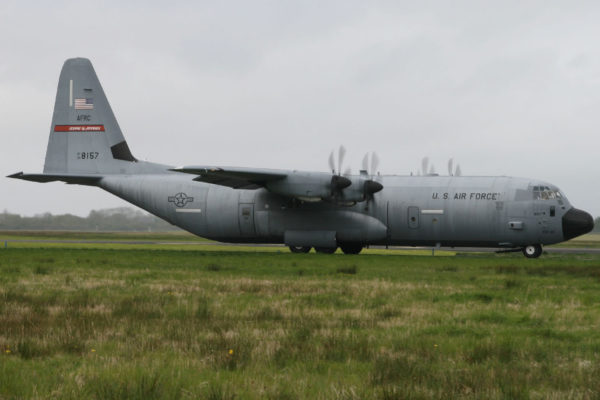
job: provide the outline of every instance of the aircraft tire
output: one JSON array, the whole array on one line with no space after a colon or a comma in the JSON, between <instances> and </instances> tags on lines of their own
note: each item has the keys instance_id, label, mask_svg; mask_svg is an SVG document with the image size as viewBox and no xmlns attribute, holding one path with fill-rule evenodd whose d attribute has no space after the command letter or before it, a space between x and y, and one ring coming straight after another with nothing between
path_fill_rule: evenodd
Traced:
<instances>
[{"instance_id":1,"label":"aircraft tire","mask_svg":"<svg viewBox=\"0 0 600 400\"><path fill-rule=\"evenodd\" d=\"M524 247L522 251L526 258L538 258L542 253L542 247L539 243L534 245L529 245Z\"/></svg>"},{"instance_id":2,"label":"aircraft tire","mask_svg":"<svg viewBox=\"0 0 600 400\"><path fill-rule=\"evenodd\" d=\"M311 248L310 246L289 246L290 251L293 253L306 253L310 252Z\"/></svg>"},{"instance_id":3,"label":"aircraft tire","mask_svg":"<svg viewBox=\"0 0 600 400\"><path fill-rule=\"evenodd\" d=\"M344 254L359 254L362 250L364 245L360 244L341 244L340 247Z\"/></svg>"},{"instance_id":4,"label":"aircraft tire","mask_svg":"<svg viewBox=\"0 0 600 400\"><path fill-rule=\"evenodd\" d=\"M338 249L335 247L315 247L315 251L318 253L329 254L333 254Z\"/></svg>"}]
</instances>

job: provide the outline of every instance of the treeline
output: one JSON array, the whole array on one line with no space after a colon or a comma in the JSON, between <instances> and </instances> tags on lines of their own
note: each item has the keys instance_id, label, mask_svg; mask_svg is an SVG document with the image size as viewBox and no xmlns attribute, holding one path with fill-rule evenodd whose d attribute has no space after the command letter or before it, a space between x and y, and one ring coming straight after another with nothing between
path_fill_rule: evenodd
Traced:
<instances>
[{"instance_id":1,"label":"treeline","mask_svg":"<svg viewBox=\"0 0 600 400\"><path fill-rule=\"evenodd\" d=\"M0 230L67 230L90 231L175 231L180 229L150 214L135 209L124 207L110 209L92 210L87 217L81 217L70 214L54 215L50 213L46 213L29 217L14 214L4 211L0 216Z\"/></svg>"}]
</instances>

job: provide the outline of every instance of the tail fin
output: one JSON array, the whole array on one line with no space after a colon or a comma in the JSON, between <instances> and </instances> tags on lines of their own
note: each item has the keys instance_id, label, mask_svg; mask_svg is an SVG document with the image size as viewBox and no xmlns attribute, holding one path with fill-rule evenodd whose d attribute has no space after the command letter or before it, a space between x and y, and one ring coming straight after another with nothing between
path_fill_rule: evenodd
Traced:
<instances>
[{"instance_id":1,"label":"tail fin","mask_svg":"<svg viewBox=\"0 0 600 400\"><path fill-rule=\"evenodd\" d=\"M60 75L44 168L44 174L93 174L118 173L124 169L124 163L137 162L129 149L90 61L84 58L75 58L65 61Z\"/></svg>"}]
</instances>

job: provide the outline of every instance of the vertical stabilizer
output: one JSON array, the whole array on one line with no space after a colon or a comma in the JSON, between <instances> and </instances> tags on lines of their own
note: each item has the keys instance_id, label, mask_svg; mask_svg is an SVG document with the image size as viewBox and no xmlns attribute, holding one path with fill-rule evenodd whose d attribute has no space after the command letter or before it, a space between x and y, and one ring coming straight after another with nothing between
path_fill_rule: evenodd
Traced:
<instances>
[{"instance_id":1,"label":"vertical stabilizer","mask_svg":"<svg viewBox=\"0 0 600 400\"><path fill-rule=\"evenodd\" d=\"M124 163L129 164L137 161L133 156L121 131L90 61L84 58L75 58L65 61L60 75L43 173L50 174L88 174L117 173L125 168Z\"/></svg>"}]
</instances>

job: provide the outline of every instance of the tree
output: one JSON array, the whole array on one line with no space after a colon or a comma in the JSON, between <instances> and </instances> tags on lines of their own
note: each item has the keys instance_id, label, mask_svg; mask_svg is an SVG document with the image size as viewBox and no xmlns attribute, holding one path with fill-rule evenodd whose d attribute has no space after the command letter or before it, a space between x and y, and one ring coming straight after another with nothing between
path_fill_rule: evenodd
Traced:
<instances>
[{"instance_id":1,"label":"tree","mask_svg":"<svg viewBox=\"0 0 600 400\"><path fill-rule=\"evenodd\" d=\"M39 214L32 217L22 216L5 211L0 214L0 230L42 230L46 229L59 230L97 231L167 231L178 230L180 229L154 216L136 209L128 208L113 208L115 209L94 210L90 211L88 217L81 217L69 214L55 215L48 213Z\"/></svg>"}]
</instances>

